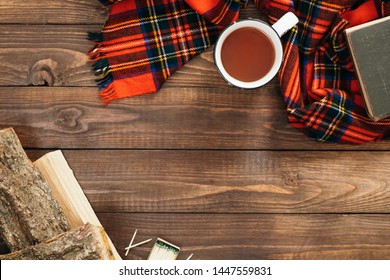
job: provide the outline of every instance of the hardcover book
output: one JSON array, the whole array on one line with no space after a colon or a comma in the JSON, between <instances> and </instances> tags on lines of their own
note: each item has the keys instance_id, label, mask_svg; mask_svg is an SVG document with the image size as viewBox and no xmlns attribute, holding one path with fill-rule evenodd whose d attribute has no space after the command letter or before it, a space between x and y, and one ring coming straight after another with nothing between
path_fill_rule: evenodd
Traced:
<instances>
[{"instance_id":1,"label":"hardcover book","mask_svg":"<svg viewBox=\"0 0 390 280\"><path fill-rule=\"evenodd\" d=\"M346 29L345 34L361 90L369 117L375 121L390 117L390 27L390 16L372 21Z\"/></svg>"}]
</instances>

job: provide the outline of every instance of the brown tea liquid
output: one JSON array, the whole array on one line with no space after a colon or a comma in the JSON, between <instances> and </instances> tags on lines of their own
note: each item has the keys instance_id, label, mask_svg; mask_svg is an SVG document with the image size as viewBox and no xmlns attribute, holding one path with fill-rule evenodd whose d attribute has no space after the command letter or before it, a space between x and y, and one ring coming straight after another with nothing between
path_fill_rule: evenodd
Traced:
<instances>
[{"instance_id":1,"label":"brown tea liquid","mask_svg":"<svg viewBox=\"0 0 390 280\"><path fill-rule=\"evenodd\" d=\"M272 43L266 34L253 27L244 27L234 31L229 35L227 37L223 43L221 50L221 58L223 66L230 76L242 82L253 82L258 80L265 76L271 69L274 63L275 57L275 51Z\"/></svg>"}]
</instances>

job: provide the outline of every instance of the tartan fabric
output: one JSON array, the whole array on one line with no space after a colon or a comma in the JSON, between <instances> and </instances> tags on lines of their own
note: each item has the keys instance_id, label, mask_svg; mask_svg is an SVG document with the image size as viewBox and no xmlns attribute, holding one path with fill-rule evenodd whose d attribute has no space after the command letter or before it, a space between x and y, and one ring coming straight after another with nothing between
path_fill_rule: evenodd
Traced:
<instances>
[{"instance_id":1,"label":"tartan fabric","mask_svg":"<svg viewBox=\"0 0 390 280\"><path fill-rule=\"evenodd\" d=\"M390 119L373 123L367 116L344 38L342 33L357 10L361 14L356 18L373 19L365 16L373 13L367 13L367 7L359 11L366 1L346 0L340 1L332 0L318 1L300 0L254 0L255 4L264 12L268 14L270 23L274 23L287 11L293 11L300 19L298 26L283 36L282 40L285 48L283 64L279 72L280 85L290 124L318 141L359 144L383 139L390 136ZM240 5L246 4L248 0L125 0L121 1L99 0L106 5L112 4L110 16L101 34L91 34L89 38L98 44L90 52L91 59L95 61L93 66L100 79L101 94L105 103L120 98L155 92L169 76L195 56L214 43L222 29L228 24L237 19ZM388 1L382 1L380 13L386 13Z\"/></svg>"},{"instance_id":2,"label":"tartan fabric","mask_svg":"<svg viewBox=\"0 0 390 280\"><path fill-rule=\"evenodd\" d=\"M225 25L237 19L240 4L238 0L217 1L179 0L126 0L118 1L112 5L109 18L101 34L90 34L90 39L98 43L89 53L92 60L96 60L93 67L100 78L99 83L101 90L100 94L105 103L121 98L154 92L158 90L167 78L191 59L206 49L214 43ZM110 4L114 1L102 1L103 4Z\"/></svg>"},{"instance_id":3,"label":"tartan fabric","mask_svg":"<svg viewBox=\"0 0 390 280\"><path fill-rule=\"evenodd\" d=\"M342 16L347 13L352 14L357 12L357 19L372 20L372 7L370 6L357 11L356 1L347 0L341 1L332 0L320 1L322 0L312 1L273 0L266 3L271 24L288 11L294 12L300 18L298 26L283 37L285 59L278 74L284 101L287 107L288 118L291 125L301 130L312 138L322 142L331 142L360 144L368 142L377 141L390 136L390 119L374 122L368 118L345 40L343 30L351 25ZM257 6L265 5L264 2L256 1ZM371 13L371 18L367 16Z\"/></svg>"}]
</instances>

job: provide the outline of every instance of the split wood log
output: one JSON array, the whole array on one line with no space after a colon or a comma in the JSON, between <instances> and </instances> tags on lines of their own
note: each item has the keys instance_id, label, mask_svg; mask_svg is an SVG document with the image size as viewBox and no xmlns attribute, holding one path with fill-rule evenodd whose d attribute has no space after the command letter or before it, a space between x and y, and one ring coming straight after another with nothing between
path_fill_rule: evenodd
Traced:
<instances>
[{"instance_id":1,"label":"split wood log","mask_svg":"<svg viewBox=\"0 0 390 280\"><path fill-rule=\"evenodd\" d=\"M88 223L73 230L59 235L51 239L36 245L28 247L22 250L5 255L0 255L0 260L102 260L114 259L114 256L110 248L106 233L102 227L95 226Z\"/></svg>"},{"instance_id":2,"label":"split wood log","mask_svg":"<svg viewBox=\"0 0 390 280\"><path fill-rule=\"evenodd\" d=\"M0 131L0 232L4 240L11 252L20 250L32 245L48 240L70 229L68 220L61 209L57 201L53 198L51 190L48 184L39 171L28 158L16 134L12 128L8 128Z\"/></svg>"}]
</instances>

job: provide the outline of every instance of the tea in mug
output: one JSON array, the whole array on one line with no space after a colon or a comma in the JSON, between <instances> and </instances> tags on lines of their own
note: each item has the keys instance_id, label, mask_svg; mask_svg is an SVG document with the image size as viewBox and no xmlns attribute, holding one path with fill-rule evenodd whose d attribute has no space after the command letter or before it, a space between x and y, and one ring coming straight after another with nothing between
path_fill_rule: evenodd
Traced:
<instances>
[{"instance_id":1,"label":"tea in mug","mask_svg":"<svg viewBox=\"0 0 390 280\"><path fill-rule=\"evenodd\" d=\"M242 82L254 82L259 80L265 76L270 71L274 64L275 58L275 50L272 42L266 34L254 27L243 27L232 32L224 41L221 48L221 59L223 67L230 76Z\"/></svg>"}]
</instances>

